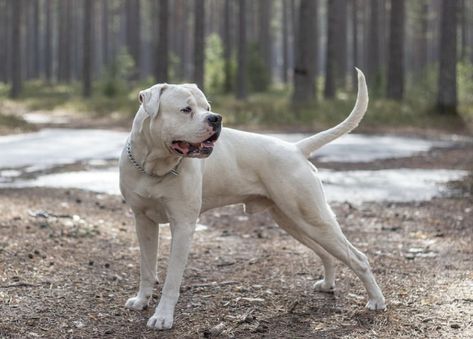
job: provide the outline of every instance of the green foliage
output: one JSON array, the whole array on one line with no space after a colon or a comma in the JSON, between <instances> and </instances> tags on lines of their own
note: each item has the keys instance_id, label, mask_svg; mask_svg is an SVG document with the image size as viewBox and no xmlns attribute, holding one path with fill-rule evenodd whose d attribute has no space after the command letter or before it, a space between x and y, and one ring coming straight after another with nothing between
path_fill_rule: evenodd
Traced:
<instances>
[{"instance_id":1,"label":"green foliage","mask_svg":"<svg viewBox=\"0 0 473 339\"><path fill-rule=\"evenodd\" d=\"M249 43L248 64L248 72L249 86L250 92L257 93L263 92L267 91L270 85L271 80L271 76L268 65L265 65L263 58L261 57L260 48L257 43Z\"/></svg>"},{"instance_id":2,"label":"green foliage","mask_svg":"<svg viewBox=\"0 0 473 339\"><path fill-rule=\"evenodd\" d=\"M473 105L473 64L466 61L458 63L457 68L457 77L458 89L459 101L466 104Z\"/></svg>"},{"instance_id":3,"label":"green foliage","mask_svg":"<svg viewBox=\"0 0 473 339\"><path fill-rule=\"evenodd\" d=\"M105 97L113 98L118 96L123 95L127 92L127 84L130 77L135 67L133 58L130 55L126 50L127 49L122 49L118 54L114 60L107 66L104 73L102 77L99 81L99 85L100 91Z\"/></svg>"},{"instance_id":4,"label":"green foliage","mask_svg":"<svg viewBox=\"0 0 473 339\"><path fill-rule=\"evenodd\" d=\"M467 123L471 126L473 126L473 64L465 61L458 64L457 70L458 92L460 105L459 109L460 113Z\"/></svg>"},{"instance_id":5,"label":"green foliage","mask_svg":"<svg viewBox=\"0 0 473 339\"><path fill-rule=\"evenodd\" d=\"M219 93L223 91L225 76L224 68L223 49L222 41L218 35L214 33L207 37L206 43L205 58L205 77L204 81L206 90L212 93Z\"/></svg>"},{"instance_id":6,"label":"green foliage","mask_svg":"<svg viewBox=\"0 0 473 339\"><path fill-rule=\"evenodd\" d=\"M169 55L168 62L168 72L169 82L172 83L176 83L184 81L183 76L184 73L182 68L184 67L184 66L179 57L179 56L174 53L170 53ZM162 82L159 78L154 82Z\"/></svg>"}]
</instances>

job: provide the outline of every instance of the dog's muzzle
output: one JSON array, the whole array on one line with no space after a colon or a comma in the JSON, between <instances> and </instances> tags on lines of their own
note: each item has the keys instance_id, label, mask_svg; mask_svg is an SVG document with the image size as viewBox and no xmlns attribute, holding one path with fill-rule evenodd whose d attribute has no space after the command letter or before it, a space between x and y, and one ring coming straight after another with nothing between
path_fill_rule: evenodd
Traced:
<instances>
[{"instance_id":1,"label":"dog's muzzle","mask_svg":"<svg viewBox=\"0 0 473 339\"><path fill-rule=\"evenodd\" d=\"M207 117L207 121L213 129L214 133L210 137L203 141L199 143L191 143L186 141L180 140L176 140L171 143L171 148L173 152L177 154L185 157L204 158L208 157L212 153L214 146L215 142L217 141L221 131L222 125L222 117L217 114L211 114Z\"/></svg>"}]
</instances>

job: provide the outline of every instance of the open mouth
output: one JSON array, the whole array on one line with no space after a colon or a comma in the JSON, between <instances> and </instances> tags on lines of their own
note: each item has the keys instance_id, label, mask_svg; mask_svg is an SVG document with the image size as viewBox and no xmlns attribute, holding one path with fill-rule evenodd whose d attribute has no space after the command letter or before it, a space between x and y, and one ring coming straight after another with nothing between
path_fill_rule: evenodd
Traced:
<instances>
[{"instance_id":1,"label":"open mouth","mask_svg":"<svg viewBox=\"0 0 473 339\"><path fill-rule=\"evenodd\" d=\"M206 158L212 153L214 145L218 138L220 133L220 129L207 139L199 143L191 143L186 141L180 140L173 141L171 144L171 149L177 154L187 157Z\"/></svg>"}]
</instances>

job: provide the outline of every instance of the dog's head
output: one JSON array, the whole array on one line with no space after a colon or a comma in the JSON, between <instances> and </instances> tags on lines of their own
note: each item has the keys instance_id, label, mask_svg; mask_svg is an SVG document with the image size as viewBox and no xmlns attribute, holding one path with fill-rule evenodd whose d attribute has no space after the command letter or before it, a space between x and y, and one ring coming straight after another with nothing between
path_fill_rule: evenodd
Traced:
<instances>
[{"instance_id":1,"label":"dog's head","mask_svg":"<svg viewBox=\"0 0 473 339\"><path fill-rule=\"evenodd\" d=\"M187 157L206 158L211 154L215 143L219 136L222 124L222 117L218 114L211 112L211 108L206 98L200 89L194 84L173 85L169 84L158 84L139 92L139 100L146 115L144 121L149 121L149 133L153 142L163 144L172 153L181 156ZM143 123L141 129L145 128Z\"/></svg>"}]
</instances>

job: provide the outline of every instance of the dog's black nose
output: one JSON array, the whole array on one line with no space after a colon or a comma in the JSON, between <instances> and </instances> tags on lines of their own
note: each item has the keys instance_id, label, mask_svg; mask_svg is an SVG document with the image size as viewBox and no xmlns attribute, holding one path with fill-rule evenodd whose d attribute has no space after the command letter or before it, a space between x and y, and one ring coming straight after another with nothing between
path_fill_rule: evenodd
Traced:
<instances>
[{"instance_id":1,"label":"dog's black nose","mask_svg":"<svg viewBox=\"0 0 473 339\"><path fill-rule=\"evenodd\" d=\"M221 124L222 118L222 116L218 114L216 114L212 113L214 114L209 114L207 118L208 123L213 127L217 127Z\"/></svg>"}]
</instances>

